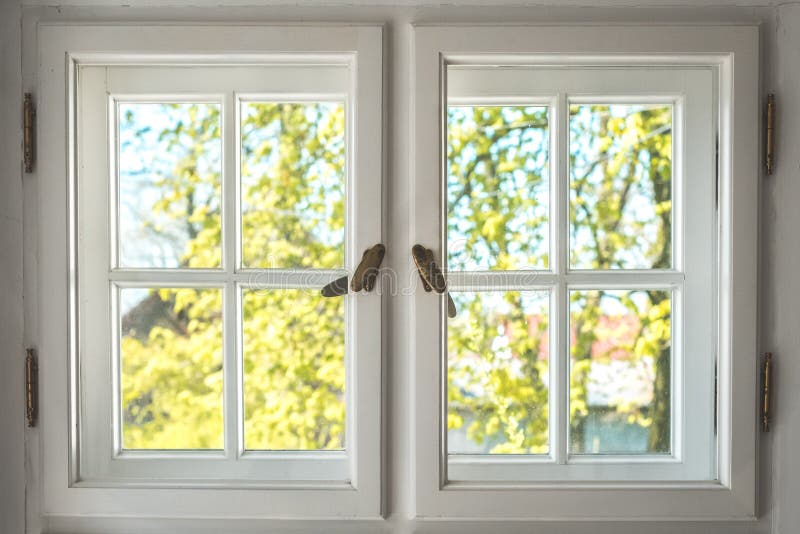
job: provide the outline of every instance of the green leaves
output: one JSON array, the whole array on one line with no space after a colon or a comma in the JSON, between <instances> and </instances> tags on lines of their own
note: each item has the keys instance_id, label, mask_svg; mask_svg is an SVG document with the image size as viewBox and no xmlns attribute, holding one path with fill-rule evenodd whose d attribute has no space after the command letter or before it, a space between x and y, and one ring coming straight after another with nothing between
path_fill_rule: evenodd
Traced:
<instances>
[{"instance_id":1,"label":"green leaves","mask_svg":"<svg viewBox=\"0 0 800 534\"><path fill-rule=\"evenodd\" d=\"M221 291L217 289L182 289L151 290L122 289L122 300L133 298L134 306L128 315L141 311L149 316L151 325L143 337L124 330L121 342L121 367L123 419L123 447L130 449L221 449L223 445L222 422L222 370Z\"/></svg>"},{"instance_id":2,"label":"green leaves","mask_svg":"<svg viewBox=\"0 0 800 534\"><path fill-rule=\"evenodd\" d=\"M345 166L344 106L340 103L261 103L242 106L242 256L246 267L342 267L344 258ZM548 109L534 106L459 106L448 109L448 244L450 269L497 269L546 268L549 264L550 198ZM570 208L572 263L575 268L671 267L671 111L662 106L616 113L607 106L587 106L585 110L572 109L570 162L572 166ZM499 454L540 454L548 452L548 412L551 320L548 293L510 291L453 294L460 314L448 323L448 429L463 442L449 441L455 452L483 451ZM345 316L343 299L323 299L314 292L299 290L245 290L242 299L245 447L252 449L338 449L345 446ZM132 448L222 448L222 297L219 289L153 288L140 291L123 313L121 376L124 447ZM607 412L649 431L649 451L662 451L668 446L670 373L671 299L667 290L613 291L597 289L570 294L570 432L579 453L585 451L589 421L597 412L594 377L602 366L615 365L648 391L605 399ZM172 226L182 224L189 238L179 246L180 267L197 268L221 265L221 176L200 157L219 134L219 112L191 108L158 135L175 159L170 170L157 175L158 196L152 204L153 217L143 220L149 232L175 243Z\"/></svg>"},{"instance_id":3,"label":"green leaves","mask_svg":"<svg viewBox=\"0 0 800 534\"><path fill-rule=\"evenodd\" d=\"M672 223L671 203L672 195L671 159L672 155L672 105L622 105L571 105L570 110L570 207L571 266L582 269L643 269L671 267Z\"/></svg>"},{"instance_id":4,"label":"green leaves","mask_svg":"<svg viewBox=\"0 0 800 534\"><path fill-rule=\"evenodd\" d=\"M269 267L335 267L343 265L344 191L344 110L341 104L284 104L260 103L247 105L243 119L242 192L244 205L242 255L251 265ZM342 299L321 299L314 290L253 291L243 294L244 418L246 447L253 449L342 449L345 419L344 312ZM123 313L124 328L122 341L123 439L125 448L199 449L223 447L222 416L222 306L220 289L155 288L137 291L138 301ZM219 138L219 108L163 105L182 118L158 134L174 161L174 166L155 180L161 194L152 207L158 224L147 222L153 231L167 237L170 224L185 225L191 238L186 242L179 265L191 268L219 266L221 249L220 174L198 164L211 139ZM197 194L202 190L215 192L212 196Z\"/></svg>"},{"instance_id":5,"label":"green leaves","mask_svg":"<svg viewBox=\"0 0 800 534\"><path fill-rule=\"evenodd\" d=\"M546 292L487 292L483 293L452 293L460 314L448 323L448 427L451 431L466 427L466 438L478 446L493 453L546 453L548 449L548 391L543 379L548 374L548 356L541 346L547 342L548 324L548 296ZM469 452L474 446L461 449L451 443L450 452Z\"/></svg>"},{"instance_id":6,"label":"green leaves","mask_svg":"<svg viewBox=\"0 0 800 534\"><path fill-rule=\"evenodd\" d=\"M451 269L476 268L498 270L548 266L549 184L549 165L548 109L544 107L524 106L449 106L448 111L448 262Z\"/></svg>"},{"instance_id":7,"label":"green leaves","mask_svg":"<svg viewBox=\"0 0 800 534\"><path fill-rule=\"evenodd\" d=\"M340 103L269 103L254 102L243 104L242 131L242 259L246 267L266 267L341 268L344 263L344 222L345 154L344 105Z\"/></svg>"}]
</instances>

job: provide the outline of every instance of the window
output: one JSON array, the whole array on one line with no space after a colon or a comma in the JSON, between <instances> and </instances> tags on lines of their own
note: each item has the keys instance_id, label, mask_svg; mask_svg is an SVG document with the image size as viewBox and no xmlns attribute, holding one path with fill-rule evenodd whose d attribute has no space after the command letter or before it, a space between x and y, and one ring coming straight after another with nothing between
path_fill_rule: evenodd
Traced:
<instances>
[{"instance_id":1,"label":"window","mask_svg":"<svg viewBox=\"0 0 800 534\"><path fill-rule=\"evenodd\" d=\"M41 386L41 434L31 438L31 495L38 495L44 527L53 531L217 530L317 532L321 523L353 532L426 530L477 532L482 522L553 521L542 530L559 530L559 520L725 520L753 518L755 507L756 368L755 325L757 30L749 27L624 27L424 26L391 34L390 50L411 50L410 72L383 62L383 30L373 25L116 26L44 24L39 25L38 136L36 246L36 320ZM374 289L333 296L329 283L350 280L364 253L378 243L386 244L385 274ZM409 249L426 246L446 275L445 294L423 291Z\"/></svg>"},{"instance_id":2,"label":"window","mask_svg":"<svg viewBox=\"0 0 800 534\"><path fill-rule=\"evenodd\" d=\"M729 45L740 39L743 46L753 37L714 34L714 42L677 29L657 29L657 44L638 29L486 28L417 27L415 32L413 241L436 251L436 262L445 267L455 318L445 297L419 291L413 298L416 484L416 515L507 519L705 517L752 512L753 472L733 459L750 455L755 419L742 423L730 416L734 405L752 413L752 396L730 396L733 382L751 392L755 350L750 337L745 349L730 344L740 317L731 305L732 272L746 277L752 264L731 224L732 184L740 179L729 162L743 155L726 151L732 117L738 113L729 96L734 83ZM737 51L737 77L747 56ZM612 42L601 37L613 31L618 38ZM755 174L752 159L741 162Z\"/></svg>"},{"instance_id":3,"label":"window","mask_svg":"<svg viewBox=\"0 0 800 534\"><path fill-rule=\"evenodd\" d=\"M72 351L70 479L55 439L44 455L60 467L48 470L47 506L104 514L124 502L138 514L160 515L166 504L155 489L166 491L198 514L203 500L213 496L220 513L277 516L376 516L380 515L381 295L373 291L325 298L319 289L354 270L364 250L382 241L381 204L362 201L381 197L381 101L380 28L308 28L314 44L304 42L289 29L263 27L236 34L233 28L205 31L209 53L172 54L178 33L148 40L131 28L110 37L98 29L45 38L44 54L63 74L63 52L68 52L67 76L52 83L74 96L71 155L76 163L70 189L70 214L58 211L73 238L68 249L56 246L70 261L71 285L69 293ZM215 53L215 38L243 52ZM86 39L105 54L85 54Z\"/></svg>"},{"instance_id":4,"label":"window","mask_svg":"<svg viewBox=\"0 0 800 534\"><path fill-rule=\"evenodd\" d=\"M448 65L447 80L446 245L451 290L460 315L445 322L447 355L448 480L709 480L714 478L714 364L713 324L715 175L711 68L642 67L620 68L498 67Z\"/></svg>"},{"instance_id":5,"label":"window","mask_svg":"<svg viewBox=\"0 0 800 534\"><path fill-rule=\"evenodd\" d=\"M326 66L224 67L79 66L77 71L79 148L78 199L78 289L85 297L78 311L84 325L106 325L107 335L80 335L82 376L80 480L109 477L212 479L219 477L259 480L351 480L347 442L353 399L348 397L348 370L356 361L347 351L360 333L351 328L353 299L326 299L319 294L320 285L345 274L346 243L353 244L352 216L348 217L346 192L357 189L350 162L349 65ZM89 147L110 146L109 155ZM110 382L111 389L93 385Z\"/></svg>"}]
</instances>

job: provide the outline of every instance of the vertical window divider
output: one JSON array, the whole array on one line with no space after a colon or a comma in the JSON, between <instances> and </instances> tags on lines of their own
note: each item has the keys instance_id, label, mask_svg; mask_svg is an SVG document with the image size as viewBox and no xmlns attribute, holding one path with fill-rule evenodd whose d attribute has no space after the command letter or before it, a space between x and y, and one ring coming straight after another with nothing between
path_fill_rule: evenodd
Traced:
<instances>
[{"instance_id":1,"label":"vertical window divider","mask_svg":"<svg viewBox=\"0 0 800 534\"><path fill-rule=\"evenodd\" d=\"M363 180L356 159L356 148L360 138L356 133L361 127L357 122L361 118L357 111L358 94L357 59L354 55L347 59L348 79L348 90L344 102L344 132L345 165L344 200L345 206L343 247L344 245L343 267L348 275L348 284L362 252L358 250L358 238L357 225L361 223L358 206L360 189L357 184ZM357 307L352 295L348 293L344 297L345 330L344 335L344 358L345 384L344 399L345 405L343 450L347 456L349 478L347 482L354 487L358 487L359 477L357 460L358 450L358 400L360 395L358 391L357 359L358 321Z\"/></svg>"},{"instance_id":2,"label":"vertical window divider","mask_svg":"<svg viewBox=\"0 0 800 534\"><path fill-rule=\"evenodd\" d=\"M448 150L449 131L448 116L449 109L448 86L448 64L440 55L439 62L440 79L439 110L438 118L439 126L439 180L438 189L440 210L437 223L440 234L439 263L447 276L449 274L448 221L448 185L449 159ZM449 326L444 303L444 295L437 299L440 338L439 345L439 389L440 393L438 411L440 432L439 437L440 456L439 469L439 475L440 485L449 480L448 412L449 408L448 392L449 380L448 330Z\"/></svg>"},{"instance_id":3,"label":"vertical window divider","mask_svg":"<svg viewBox=\"0 0 800 534\"><path fill-rule=\"evenodd\" d=\"M225 455L229 461L236 460L242 451L240 398L241 380L238 352L238 306L237 287L233 276L236 270L236 256L237 234L234 230L236 214L236 185L238 181L237 128L235 97L233 91L227 91L223 97L221 114L222 164L221 186L222 190L221 222L222 226L222 262L226 280L223 298L223 414Z\"/></svg>"},{"instance_id":4,"label":"vertical window divider","mask_svg":"<svg viewBox=\"0 0 800 534\"><path fill-rule=\"evenodd\" d=\"M556 327L552 329L551 336L555 336L550 365L555 368L556 380L550 390L550 402L555 414L550 427L554 461L559 464L566 464L568 456L569 395L569 294L567 284L567 275L569 260L569 175L568 171L569 115L567 93L560 93L556 96L554 106L555 116L551 123L552 145L555 151L555 157L551 158L554 169L551 188L555 197L552 203L557 235L553 240L553 269L557 276L557 283L555 289L555 305L551 311L551 318L555 318Z\"/></svg>"}]
</instances>

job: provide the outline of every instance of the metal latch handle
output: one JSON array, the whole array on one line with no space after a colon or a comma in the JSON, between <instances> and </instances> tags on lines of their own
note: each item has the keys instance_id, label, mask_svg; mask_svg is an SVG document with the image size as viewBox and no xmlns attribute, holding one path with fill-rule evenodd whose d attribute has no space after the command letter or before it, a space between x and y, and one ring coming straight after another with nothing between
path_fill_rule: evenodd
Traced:
<instances>
[{"instance_id":1,"label":"metal latch handle","mask_svg":"<svg viewBox=\"0 0 800 534\"><path fill-rule=\"evenodd\" d=\"M369 248L363 253L362 258L353 275L349 285L352 292L358 292L363 289L370 293L374 288L379 270L379 267L385 255L385 246L379 243ZM348 291L348 276L344 276L331 282L322 288L321 293L323 297L334 297L346 295Z\"/></svg>"},{"instance_id":2,"label":"metal latch handle","mask_svg":"<svg viewBox=\"0 0 800 534\"><path fill-rule=\"evenodd\" d=\"M426 292L434 291L440 294L446 294L447 298L447 309L448 317L453 318L456 316L457 312L455 304L447 289L447 283L444 275L436 263L433 251L419 244L415 244L412 248L412 257L419 273L423 286Z\"/></svg>"}]
</instances>

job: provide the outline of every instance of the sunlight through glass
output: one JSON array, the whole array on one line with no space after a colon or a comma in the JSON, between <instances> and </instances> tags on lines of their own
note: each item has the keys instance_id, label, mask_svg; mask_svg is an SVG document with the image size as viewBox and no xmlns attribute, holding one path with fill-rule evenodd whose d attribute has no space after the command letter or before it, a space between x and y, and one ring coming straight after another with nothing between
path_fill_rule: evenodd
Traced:
<instances>
[{"instance_id":1,"label":"sunlight through glass","mask_svg":"<svg viewBox=\"0 0 800 534\"><path fill-rule=\"evenodd\" d=\"M124 449L223 449L223 399L222 344L222 291L218 289L164 288L125 288L120 290L120 366L122 425L122 444Z\"/></svg>"},{"instance_id":2,"label":"sunlight through glass","mask_svg":"<svg viewBox=\"0 0 800 534\"><path fill-rule=\"evenodd\" d=\"M582 105L570 105L569 144L570 181L570 265L576 269L667 269L672 267L672 121L673 109L671 105Z\"/></svg>"},{"instance_id":3,"label":"sunlight through glass","mask_svg":"<svg viewBox=\"0 0 800 534\"><path fill-rule=\"evenodd\" d=\"M119 102L118 107L119 132L118 189L119 267L170 268L217 268L221 266L221 160L220 105L215 103L131 103Z\"/></svg>"},{"instance_id":4,"label":"sunlight through glass","mask_svg":"<svg viewBox=\"0 0 800 534\"><path fill-rule=\"evenodd\" d=\"M243 290L242 302L243 312L244 420L245 448L249 450L296 450L343 449L345 428L345 300L341 298L323 298L317 290Z\"/></svg>"},{"instance_id":5,"label":"sunlight through glass","mask_svg":"<svg viewBox=\"0 0 800 534\"><path fill-rule=\"evenodd\" d=\"M546 269L549 265L549 197L550 193L548 108L540 106L448 106L447 231L448 266L453 270L471 270Z\"/></svg>"},{"instance_id":6,"label":"sunlight through glass","mask_svg":"<svg viewBox=\"0 0 800 534\"><path fill-rule=\"evenodd\" d=\"M667 453L671 452L671 323L672 305L671 292L662 290L591 290L570 292L570 452L574 454L622 454Z\"/></svg>"},{"instance_id":7,"label":"sunlight through glass","mask_svg":"<svg viewBox=\"0 0 800 534\"><path fill-rule=\"evenodd\" d=\"M251 268L341 268L344 264L345 179L346 175L344 103L334 102L296 103L242 102L241 109L241 190L242 265Z\"/></svg>"},{"instance_id":8,"label":"sunlight through glass","mask_svg":"<svg viewBox=\"0 0 800 534\"><path fill-rule=\"evenodd\" d=\"M447 337L448 349L448 452L452 454L546 454L548 450L549 330L549 293L545 291L452 293L460 315L448 321Z\"/></svg>"}]
</instances>

